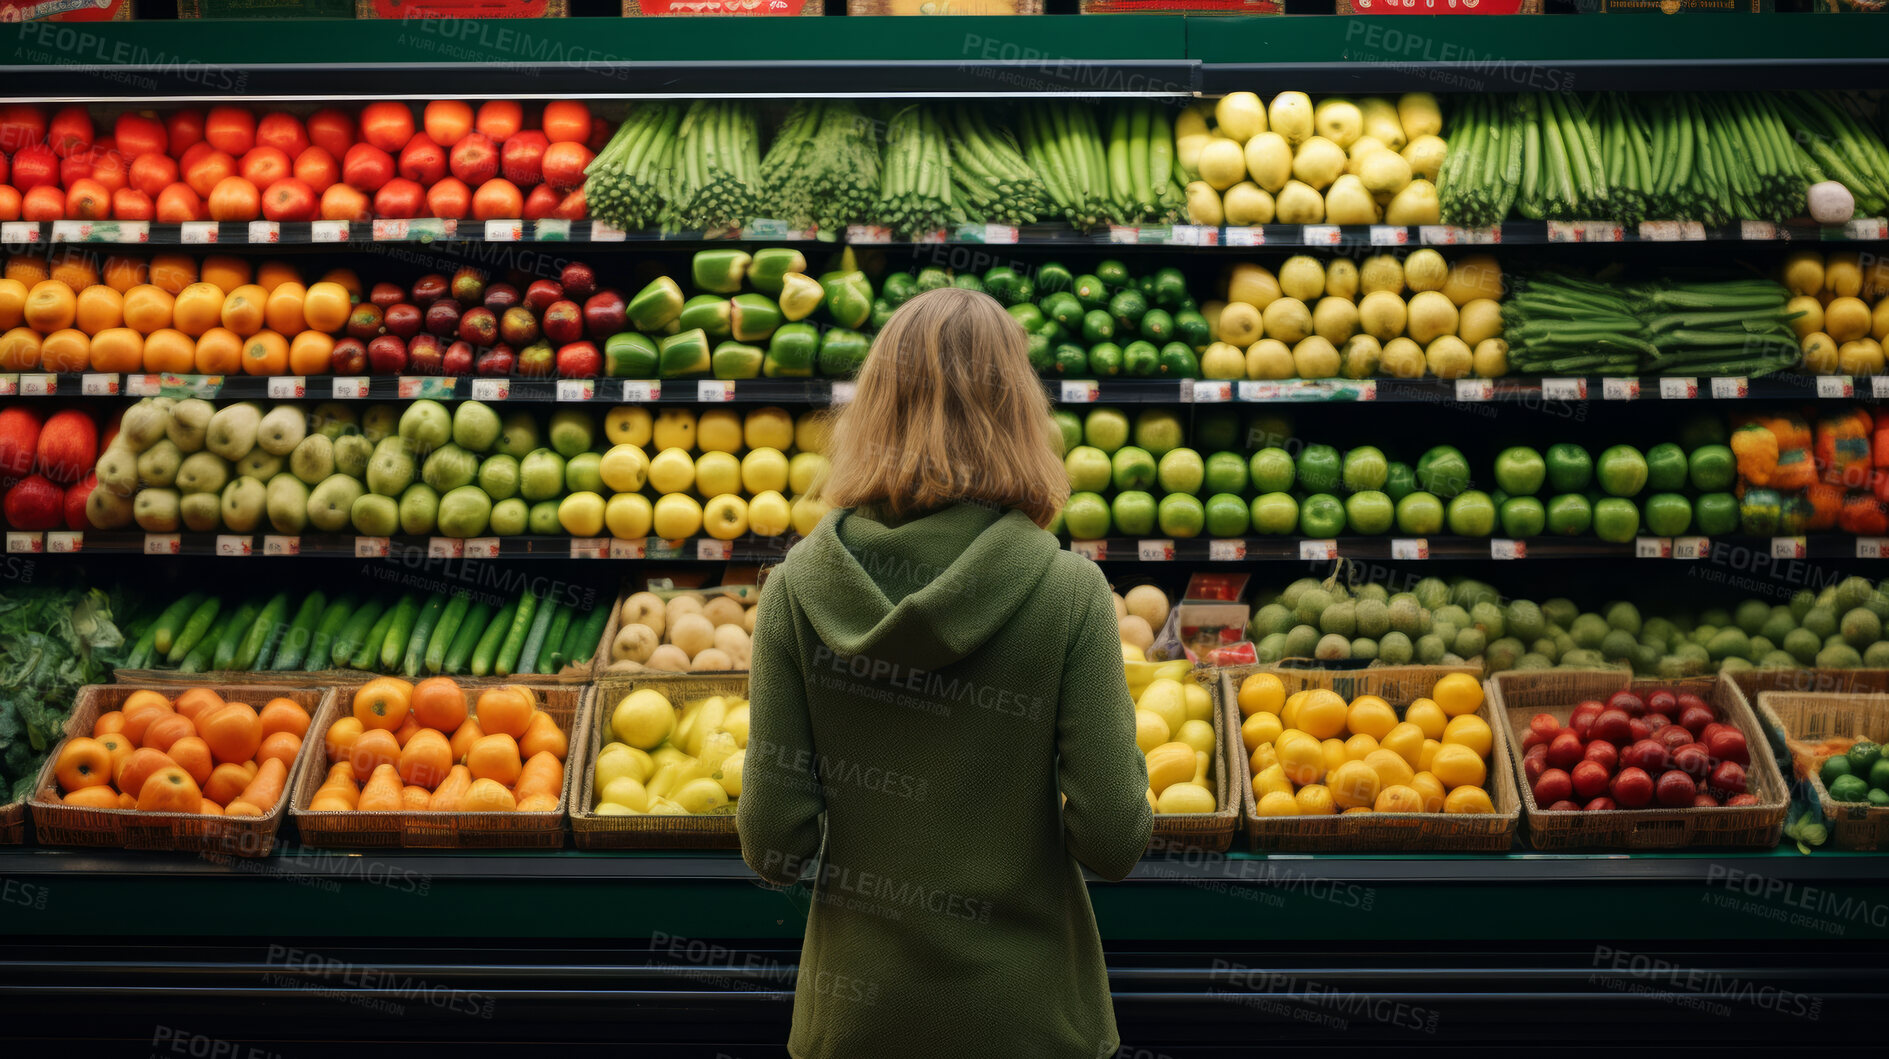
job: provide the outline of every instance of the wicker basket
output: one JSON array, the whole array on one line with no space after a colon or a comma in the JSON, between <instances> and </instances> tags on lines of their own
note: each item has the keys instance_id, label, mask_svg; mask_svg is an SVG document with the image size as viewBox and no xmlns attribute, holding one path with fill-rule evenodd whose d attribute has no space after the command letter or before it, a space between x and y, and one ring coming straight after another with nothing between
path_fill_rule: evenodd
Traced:
<instances>
[{"instance_id":1,"label":"wicker basket","mask_svg":"<svg viewBox=\"0 0 1889 1059\"><path fill-rule=\"evenodd\" d=\"M576 846L583 849L739 849L740 841L733 813L697 815L649 814L601 816L594 813L593 764L600 749L610 738L609 714L623 697L640 688L656 689L678 706L698 698L716 695L748 697L748 674L717 675L636 673L607 675L595 684L585 718L587 738L582 749L582 775L575 781L569 813Z\"/></svg>"},{"instance_id":2,"label":"wicker basket","mask_svg":"<svg viewBox=\"0 0 1889 1059\"><path fill-rule=\"evenodd\" d=\"M1243 756L1239 751L1239 727L1236 703L1217 689L1219 671L1202 667L1194 671L1196 681L1207 689L1213 701L1212 721L1216 747L1212 763L1216 803L1220 808L1212 813L1190 814L1154 814L1150 849L1169 852L1198 850L1222 853L1230 848L1239 825L1241 803L1240 784L1235 783L1234 776L1243 774Z\"/></svg>"},{"instance_id":3,"label":"wicker basket","mask_svg":"<svg viewBox=\"0 0 1889 1059\"><path fill-rule=\"evenodd\" d=\"M27 815L26 810L26 802L23 800L0 806L0 845L19 845L25 841Z\"/></svg>"},{"instance_id":4,"label":"wicker basket","mask_svg":"<svg viewBox=\"0 0 1889 1059\"><path fill-rule=\"evenodd\" d=\"M1778 727L1789 738L1811 741L1837 736L1860 736L1879 741L1889 737L1889 694L1840 694L1763 691L1756 694L1756 710L1766 724ZM1877 807L1864 803L1836 802L1830 795L1814 763L1807 763L1808 779L1820 802L1824 818L1831 822L1830 842L1839 849L1875 851L1889 847L1889 807Z\"/></svg>"},{"instance_id":5,"label":"wicker basket","mask_svg":"<svg viewBox=\"0 0 1889 1059\"><path fill-rule=\"evenodd\" d=\"M1486 702L1482 712L1492 731L1488 790L1495 812L1491 814L1395 813L1343 813L1327 816L1259 817L1250 779L1240 785L1245 827L1252 848L1259 850L1338 852L1455 851L1505 852L1514 845L1520 806L1513 778L1503 764L1506 742L1503 726L1490 716L1492 709ZM1252 673L1271 672L1279 677L1289 693L1309 689L1330 689L1348 700L1364 694L1376 695L1399 707L1430 694L1437 680L1453 672L1480 677L1478 666L1385 666L1354 670L1309 670L1260 665L1221 668L1222 695L1237 726L1237 693L1240 683ZM1235 750L1241 775L1248 775L1244 757ZM1245 747L1236 727L1232 739L1240 751Z\"/></svg>"},{"instance_id":6,"label":"wicker basket","mask_svg":"<svg viewBox=\"0 0 1889 1059\"><path fill-rule=\"evenodd\" d=\"M269 812L259 817L229 817L176 812L155 812L70 806L60 802L54 772L59 747L46 759L30 807L36 841L52 845L104 846L146 850L186 851L248 857L266 856L271 850L293 792L311 757L310 747L321 745L313 725L286 777L283 795ZM259 703L278 697L293 699L317 718L332 711L336 693L332 688L292 689L251 685L198 684L229 700ZM89 734L100 714L119 708L137 689L124 684L86 686L80 689L72 715L64 728L67 738Z\"/></svg>"},{"instance_id":7,"label":"wicker basket","mask_svg":"<svg viewBox=\"0 0 1889 1059\"><path fill-rule=\"evenodd\" d=\"M586 689L536 687L541 707L569 737L563 779L556 809L539 812L462 812L411 810L383 811L312 811L308 807L327 774L327 760L306 767L294 792L291 813L305 845L326 848L563 848L563 817L571 796L572 777L587 737ZM347 714L348 702L339 697L314 720L307 743L322 747L329 725ZM467 690L469 709L476 696L475 690Z\"/></svg>"},{"instance_id":8,"label":"wicker basket","mask_svg":"<svg viewBox=\"0 0 1889 1059\"><path fill-rule=\"evenodd\" d=\"M1486 682L1493 714L1503 726L1511 760L1511 781L1519 786L1526 816L1529 844L1538 849L1668 849L1701 846L1728 847L1772 847L1779 842L1788 801L1787 788L1757 720L1735 682L1704 677L1674 681L1632 678L1624 673L1552 670L1501 673ZM1604 699L1619 690L1651 691L1663 688L1694 691L1707 698L1722 719L1745 734L1749 748L1748 789L1760 800L1756 806L1634 809L1595 812L1547 810L1537 805L1523 777L1523 749L1517 736L1537 713L1548 713L1565 722L1576 703L1591 699Z\"/></svg>"}]
</instances>

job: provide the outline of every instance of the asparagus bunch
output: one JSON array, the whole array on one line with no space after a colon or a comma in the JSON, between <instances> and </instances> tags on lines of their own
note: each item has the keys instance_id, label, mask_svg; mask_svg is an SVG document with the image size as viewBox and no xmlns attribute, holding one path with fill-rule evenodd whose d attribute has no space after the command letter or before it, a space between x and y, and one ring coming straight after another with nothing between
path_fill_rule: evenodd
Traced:
<instances>
[{"instance_id":1,"label":"asparagus bunch","mask_svg":"<svg viewBox=\"0 0 1889 1059\"><path fill-rule=\"evenodd\" d=\"M754 106L746 102L699 100L691 104L680 125L668 199L667 225L686 230L740 227L758 215L761 202L760 187L759 129Z\"/></svg>"},{"instance_id":2,"label":"asparagus bunch","mask_svg":"<svg viewBox=\"0 0 1889 1059\"><path fill-rule=\"evenodd\" d=\"M877 196L880 180L880 162L874 123L849 101L810 101L794 104L761 164L760 175L769 214L802 229L835 230L867 220Z\"/></svg>"},{"instance_id":3,"label":"asparagus bunch","mask_svg":"<svg viewBox=\"0 0 1889 1059\"><path fill-rule=\"evenodd\" d=\"M624 231L647 228L657 221L664 202L663 189L670 184L678 132L683 112L677 103L659 102L637 106L586 169L585 197L591 216Z\"/></svg>"},{"instance_id":4,"label":"asparagus bunch","mask_svg":"<svg viewBox=\"0 0 1889 1059\"><path fill-rule=\"evenodd\" d=\"M938 117L949 138L954 198L965 221L992 222L1014 225L1034 223L1054 208L1042 180L1009 129L990 125L985 109L961 104L946 108Z\"/></svg>"},{"instance_id":5,"label":"asparagus bunch","mask_svg":"<svg viewBox=\"0 0 1889 1059\"><path fill-rule=\"evenodd\" d=\"M887 124L881 187L874 214L884 224L898 232L917 233L936 231L954 217L951 151L940 123L929 107L915 104L896 111Z\"/></svg>"}]
</instances>

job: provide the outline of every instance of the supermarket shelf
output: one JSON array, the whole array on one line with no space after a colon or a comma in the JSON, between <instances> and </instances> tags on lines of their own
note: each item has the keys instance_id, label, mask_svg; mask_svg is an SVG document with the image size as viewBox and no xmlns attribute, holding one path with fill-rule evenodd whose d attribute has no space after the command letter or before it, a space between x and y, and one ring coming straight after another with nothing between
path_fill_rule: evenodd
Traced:
<instances>
[{"instance_id":1,"label":"supermarket shelf","mask_svg":"<svg viewBox=\"0 0 1889 1059\"><path fill-rule=\"evenodd\" d=\"M115 555L201 556L234 559L370 559L404 563L497 559L586 559L724 562L771 562L780 560L798 537L791 534L773 538L746 536L729 542L702 536L672 541L659 538L578 538L562 535L523 535L475 538L429 537L373 537L339 534L278 535L264 531L251 534L211 533L153 533L91 530L82 533L55 530L42 533L6 532L7 552L53 557Z\"/></svg>"},{"instance_id":2,"label":"supermarket shelf","mask_svg":"<svg viewBox=\"0 0 1889 1059\"><path fill-rule=\"evenodd\" d=\"M1683 562L1711 562L1724 556L1768 556L1777 561L1874 559L1889 555L1889 539L1824 534L1792 537L1640 537L1625 543L1610 543L1591 536L1568 538L1540 537L1524 540L1453 536L1410 537L1364 536L1312 539L1286 535L1233 538L1156 539L1112 538L1068 542L1068 548L1098 562L1321 562L1336 559L1403 561L1474 559L1513 561L1536 560L1673 560Z\"/></svg>"}]
</instances>

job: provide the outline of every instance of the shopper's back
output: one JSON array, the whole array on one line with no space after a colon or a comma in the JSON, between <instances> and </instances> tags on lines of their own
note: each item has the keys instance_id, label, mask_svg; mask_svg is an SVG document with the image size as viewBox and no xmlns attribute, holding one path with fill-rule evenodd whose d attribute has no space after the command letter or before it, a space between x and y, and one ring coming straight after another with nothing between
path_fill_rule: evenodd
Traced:
<instances>
[{"instance_id":1,"label":"shopper's back","mask_svg":"<svg viewBox=\"0 0 1889 1059\"><path fill-rule=\"evenodd\" d=\"M915 508L891 496L863 511L836 510L769 577L755 634L751 726L739 812L744 854L756 871L779 883L807 874L815 893L800 970L790 1051L798 1057L983 1056L1092 1057L1117 1048L1100 945L1078 862L1111 879L1128 872L1147 844L1151 820L1107 585L1094 565L1065 552L1023 512L1041 499L1021 496L1011 503L944 503L932 495ZM846 485L849 441L842 422L835 475ZM989 483L960 483L962 495L1008 497ZM1031 463L1014 451L991 456ZM984 401L1019 399L1001 390ZM861 398L873 388L870 363Z\"/></svg>"}]
</instances>

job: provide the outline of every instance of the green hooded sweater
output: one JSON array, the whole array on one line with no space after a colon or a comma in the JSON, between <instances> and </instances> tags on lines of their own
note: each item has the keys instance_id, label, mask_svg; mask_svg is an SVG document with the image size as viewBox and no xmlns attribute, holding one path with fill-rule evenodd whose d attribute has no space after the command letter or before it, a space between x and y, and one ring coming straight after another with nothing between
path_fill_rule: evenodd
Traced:
<instances>
[{"instance_id":1,"label":"green hooded sweater","mask_svg":"<svg viewBox=\"0 0 1889 1059\"><path fill-rule=\"evenodd\" d=\"M737 815L745 860L765 880L786 886L807 875L813 895L798 977L789 1051L798 1059L997 1056L1095 1059L1119 1048L1099 935L1078 864L1110 880L1124 877L1145 850L1153 825L1110 591L1098 566L1066 551L1022 514L961 503L892 527L850 510L834 511L771 572L763 593L753 640L750 732Z\"/></svg>"}]
</instances>

